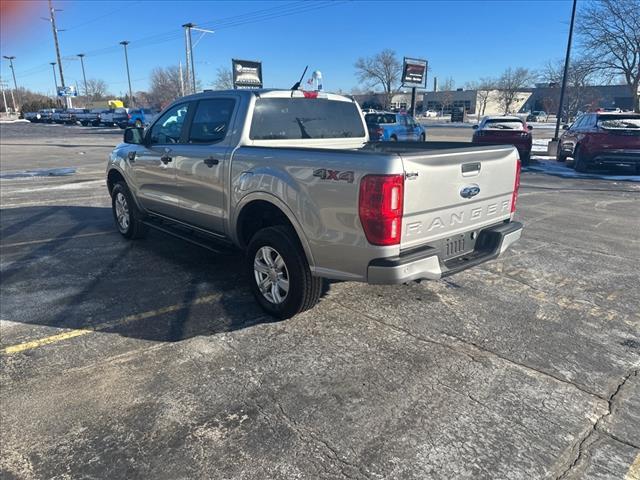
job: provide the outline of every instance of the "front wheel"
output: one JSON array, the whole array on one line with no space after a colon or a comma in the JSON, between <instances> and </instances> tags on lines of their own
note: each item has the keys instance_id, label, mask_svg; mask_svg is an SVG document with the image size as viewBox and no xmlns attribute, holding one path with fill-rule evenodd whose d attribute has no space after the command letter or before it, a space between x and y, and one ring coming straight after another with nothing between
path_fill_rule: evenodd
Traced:
<instances>
[{"instance_id":1,"label":"front wheel","mask_svg":"<svg viewBox=\"0 0 640 480\"><path fill-rule=\"evenodd\" d=\"M587 160L579 147L577 146L574 151L574 167L577 172L582 173L586 173L588 168Z\"/></svg>"},{"instance_id":2,"label":"front wheel","mask_svg":"<svg viewBox=\"0 0 640 480\"><path fill-rule=\"evenodd\" d=\"M142 216L138 210L134 202L131 194L127 186L124 182L117 182L111 193L112 199L112 210L116 226L121 235L128 239L134 239L143 237L146 232L146 227L141 220Z\"/></svg>"},{"instance_id":3,"label":"front wheel","mask_svg":"<svg viewBox=\"0 0 640 480\"><path fill-rule=\"evenodd\" d=\"M309 266L303 251L292 228L284 226L274 226L259 230L252 238L247 249L245 269L254 296L259 305L269 314L280 319L286 319L311 308L318 302L322 288L322 279L311 275Z\"/></svg>"},{"instance_id":4,"label":"front wheel","mask_svg":"<svg viewBox=\"0 0 640 480\"><path fill-rule=\"evenodd\" d=\"M426 136L425 133L422 133L420 136L420 140L418 141L423 142L427 141L426 140Z\"/></svg>"}]
</instances>

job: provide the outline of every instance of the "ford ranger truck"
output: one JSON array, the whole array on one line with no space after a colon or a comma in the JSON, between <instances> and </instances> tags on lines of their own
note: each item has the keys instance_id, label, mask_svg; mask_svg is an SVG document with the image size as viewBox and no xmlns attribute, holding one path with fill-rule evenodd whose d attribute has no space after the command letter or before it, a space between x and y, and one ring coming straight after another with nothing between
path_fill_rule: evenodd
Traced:
<instances>
[{"instance_id":1,"label":"ford ranger truck","mask_svg":"<svg viewBox=\"0 0 640 480\"><path fill-rule=\"evenodd\" d=\"M122 143L113 150L107 164L107 182L116 228L127 240L142 237L149 226L211 248L220 246L240 248L245 254L244 270L253 293L261 307L276 318L287 318L314 306L320 298L323 278L379 284L400 284L423 279L438 279L498 257L521 236L522 225L514 220L521 164L514 146L472 146L468 143L369 142L365 121L357 103L347 96L294 90L234 90L230 91L208 91L179 99L166 108L147 129L127 128Z\"/></svg>"}]
</instances>

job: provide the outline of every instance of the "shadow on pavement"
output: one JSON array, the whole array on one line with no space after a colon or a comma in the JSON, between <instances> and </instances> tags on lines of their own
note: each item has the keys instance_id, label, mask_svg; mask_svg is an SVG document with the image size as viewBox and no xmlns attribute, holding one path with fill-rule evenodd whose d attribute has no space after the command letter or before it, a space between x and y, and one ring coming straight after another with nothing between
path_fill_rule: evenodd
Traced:
<instances>
[{"instance_id":1,"label":"shadow on pavement","mask_svg":"<svg viewBox=\"0 0 640 480\"><path fill-rule=\"evenodd\" d=\"M54 206L7 209L1 210L2 260L0 271L2 287L2 319L20 323L70 329L97 329L139 339L174 342L195 336L236 330L274 319L264 314L254 301L241 268L243 259L239 253L220 255L152 230L143 240L127 241L118 234L113 224L110 208Z\"/></svg>"}]
</instances>

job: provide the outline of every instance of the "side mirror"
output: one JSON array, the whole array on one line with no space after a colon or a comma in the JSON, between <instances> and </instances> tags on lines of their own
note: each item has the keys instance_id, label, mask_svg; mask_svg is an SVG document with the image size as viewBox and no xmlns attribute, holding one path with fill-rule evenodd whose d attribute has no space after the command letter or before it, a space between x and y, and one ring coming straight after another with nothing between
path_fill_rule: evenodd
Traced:
<instances>
[{"instance_id":1,"label":"side mirror","mask_svg":"<svg viewBox=\"0 0 640 480\"><path fill-rule=\"evenodd\" d=\"M527 128L529 131L533 130L533 126L529 125L528 124Z\"/></svg>"},{"instance_id":2,"label":"side mirror","mask_svg":"<svg viewBox=\"0 0 640 480\"><path fill-rule=\"evenodd\" d=\"M479 125L475 124L477 125L474 125L473 124L472 129L477 130L479 127Z\"/></svg>"},{"instance_id":3,"label":"side mirror","mask_svg":"<svg viewBox=\"0 0 640 480\"><path fill-rule=\"evenodd\" d=\"M131 144L143 144L144 138L143 133L145 131L141 128L137 128L131 127L125 129L124 136L124 143Z\"/></svg>"},{"instance_id":4,"label":"side mirror","mask_svg":"<svg viewBox=\"0 0 640 480\"><path fill-rule=\"evenodd\" d=\"M562 127L563 130L568 130L569 128L570 127L566 124L563 124Z\"/></svg>"}]
</instances>

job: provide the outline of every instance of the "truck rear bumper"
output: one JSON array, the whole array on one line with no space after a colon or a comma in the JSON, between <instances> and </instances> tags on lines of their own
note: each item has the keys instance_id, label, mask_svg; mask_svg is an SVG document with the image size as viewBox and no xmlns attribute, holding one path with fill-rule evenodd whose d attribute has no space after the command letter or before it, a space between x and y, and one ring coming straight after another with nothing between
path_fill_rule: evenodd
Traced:
<instances>
[{"instance_id":1,"label":"truck rear bumper","mask_svg":"<svg viewBox=\"0 0 640 480\"><path fill-rule=\"evenodd\" d=\"M433 280L454 274L471 267L498 257L512 244L520 238L524 226L518 222L512 222L484 229L480 234L476 243L476 248L471 252L449 260L441 260L439 253L436 249L431 248L421 251L389 258L375 259L368 264L367 282L373 284L400 284L415 280L426 279Z\"/></svg>"}]
</instances>

